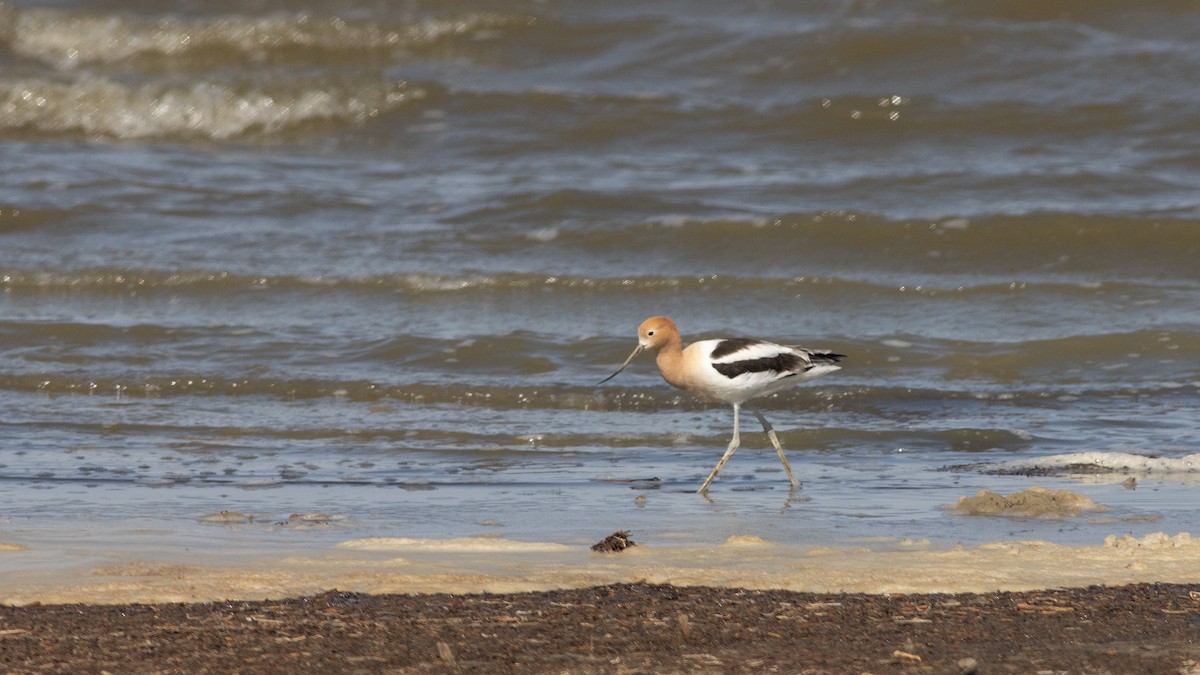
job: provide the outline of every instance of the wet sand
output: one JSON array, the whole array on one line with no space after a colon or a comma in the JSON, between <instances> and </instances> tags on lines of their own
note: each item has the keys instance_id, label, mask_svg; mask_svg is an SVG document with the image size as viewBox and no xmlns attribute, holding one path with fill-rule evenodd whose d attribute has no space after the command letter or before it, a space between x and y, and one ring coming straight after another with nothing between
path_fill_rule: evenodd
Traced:
<instances>
[{"instance_id":1,"label":"wet sand","mask_svg":"<svg viewBox=\"0 0 1200 675\"><path fill-rule=\"evenodd\" d=\"M926 540L871 539L840 547L786 545L743 534L712 546L673 546L641 539L633 532L634 546L619 553L594 553L589 546L483 537L447 539L383 538L348 539L331 546L301 546L253 555L244 550L116 548L100 541L92 551L81 542L64 541L55 546L26 539L27 548L0 552L0 604L18 605L71 603L114 604L278 599L317 594L333 589L373 594L452 593L516 593L637 582L660 584L824 593L978 593L1145 583L1200 583L1200 540L1187 533L1157 533L1139 537L1110 535L1093 546L1068 546L1045 541L999 541L973 547L940 545Z\"/></svg>"},{"instance_id":2,"label":"wet sand","mask_svg":"<svg viewBox=\"0 0 1200 675\"><path fill-rule=\"evenodd\" d=\"M1035 672L1200 673L1200 593L1185 585L1156 584L1015 593L886 595L802 593L641 584L618 584L581 589L509 594L368 595L338 591L279 601L182 604L0 606L0 664L9 672L547 672L803 672L807 673L914 672L976 673Z\"/></svg>"}]
</instances>

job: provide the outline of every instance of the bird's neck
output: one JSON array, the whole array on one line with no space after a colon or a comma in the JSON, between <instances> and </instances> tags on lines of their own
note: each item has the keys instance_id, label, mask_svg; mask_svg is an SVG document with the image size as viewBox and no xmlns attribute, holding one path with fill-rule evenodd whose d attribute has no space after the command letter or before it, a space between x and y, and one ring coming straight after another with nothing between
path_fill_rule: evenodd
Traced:
<instances>
[{"instance_id":1,"label":"bird's neck","mask_svg":"<svg viewBox=\"0 0 1200 675\"><path fill-rule=\"evenodd\" d=\"M683 387L685 378L683 366L683 359L681 338L675 337L659 348L656 357L656 363L664 379L670 384L677 387Z\"/></svg>"}]
</instances>

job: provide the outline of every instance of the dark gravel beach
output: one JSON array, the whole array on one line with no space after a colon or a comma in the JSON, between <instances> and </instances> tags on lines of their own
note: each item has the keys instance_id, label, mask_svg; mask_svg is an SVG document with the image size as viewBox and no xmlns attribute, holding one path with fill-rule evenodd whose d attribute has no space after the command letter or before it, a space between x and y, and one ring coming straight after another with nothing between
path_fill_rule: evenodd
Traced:
<instances>
[{"instance_id":1,"label":"dark gravel beach","mask_svg":"<svg viewBox=\"0 0 1200 675\"><path fill-rule=\"evenodd\" d=\"M715 672L1156 673L1200 673L1200 592L1189 586L1160 584L1011 593L898 595L822 594L637 584L624 584L584 589L497 595L366 595L337 592L280 601L144 605L60 605L0 607L0 664L5 672L446 672Z\"/></svg>"}]
</instances>

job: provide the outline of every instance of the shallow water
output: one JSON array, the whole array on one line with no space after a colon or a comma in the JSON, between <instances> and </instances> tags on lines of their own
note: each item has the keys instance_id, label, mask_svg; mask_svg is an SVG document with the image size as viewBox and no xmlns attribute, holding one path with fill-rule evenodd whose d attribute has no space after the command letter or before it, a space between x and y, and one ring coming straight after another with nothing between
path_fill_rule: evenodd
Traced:
<instances>
[{"instance_id":1,"label":"shallow water","mask_svg":"<svg viewBox=\"0 0 1200 675\"><path fill-rule=\"evenodd\" d=\"M0 540L62 548L79 541L85 557L124 547L244 551L383 535L440 538L481 535L580 544L626 528L644 541L700 545L747 533L790 544L842 544L880 536L975 544L1005 537L1095 544L1107 534L1193 530L1194 473L1082 479L992 474L989 464L1079 451L1183 457L1200 447L1200 212L1196 90L1178 86L1199 69L1194 3L957 3L759 3L733 10L724 5L465 4L348 2L310 11L268 0L248 3L0 3ZM730 433L731 414L668 388L645 356L613 382L596 386L632 349L636 324L654 313L673 316L688 339L745 334L847 353L842 371L758 403L776 427L804 489L790 493L775 455L751 426L707 501L691 493L719 458ZM1072 489L1111 509L1099 519L965 518L945 508L982 488L1008 493L1033 485ZM297 526L286 517L316 511L345 517L330 525ZM222 509L256 516L232 526L197 521Z\"/></svg>"}]
</instances>

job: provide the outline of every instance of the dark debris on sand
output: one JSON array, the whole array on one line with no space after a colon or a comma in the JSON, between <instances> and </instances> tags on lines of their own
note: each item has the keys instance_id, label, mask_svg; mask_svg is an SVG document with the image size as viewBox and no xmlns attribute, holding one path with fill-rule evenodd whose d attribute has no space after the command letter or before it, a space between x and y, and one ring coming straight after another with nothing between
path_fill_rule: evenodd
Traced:
<instances>
[{"instance_id":1,"label":"dark debris on sand","mask_svg":"<svg viewBox=\"0 0 1200 675\"><path fill-rule=\"evenodd\" d=\"M144 605L71 605L0 607L0 665L5 672L163 672L170 673L385 672L574 673L771 672L794 673L1031 673L1040 671L1082 673L1200 673L1200 593L1186 586L1160 584L1012 593L897 595L829 594L623 584L582 589L512 594L372 596L339 592L279 601Z\"/></svg>"},{"instance_id":2,"label":"dark debris on sand","mask_svg":"<svg viewBox=\"0 0 1200 675\"><path fill-rule=\"evenodd\" d=\"M630 537L630 533L626 531L617 531L590 547L592 551L605 553L610 552L620 552L637 545Z\"/></svg>"}]
</instances>

